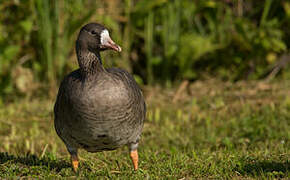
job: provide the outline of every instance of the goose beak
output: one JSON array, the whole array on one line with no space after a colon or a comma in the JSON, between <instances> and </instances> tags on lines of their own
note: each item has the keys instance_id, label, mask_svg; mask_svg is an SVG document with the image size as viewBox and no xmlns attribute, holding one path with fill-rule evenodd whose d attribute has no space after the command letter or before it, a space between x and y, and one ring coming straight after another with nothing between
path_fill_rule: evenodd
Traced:
<instances>
[{"instance_id":1,"label":"goose beak","mask_svg":"<svg viewBox=\"0 0 290 180\"><path fill-rule=\"evenodd\" d=\"M118 52L121 52L122 50L120 46L118 45L109 37L103 45L104 47L110 49L114 50Z\"/></svg>"},{"instance_id":2,"label":"goose beak","mask_svg":"<svg viewBox=\"0 0 290 180\"><path fill-rule=\"evenodd\" d=\"M106 30L103 30L101 34L100 33L101 49L110 49L114 50L118 52L121 52L121 47L116 44L111 38L109 34L108 30L104 29Z\"/></svg>"}]
</instances>

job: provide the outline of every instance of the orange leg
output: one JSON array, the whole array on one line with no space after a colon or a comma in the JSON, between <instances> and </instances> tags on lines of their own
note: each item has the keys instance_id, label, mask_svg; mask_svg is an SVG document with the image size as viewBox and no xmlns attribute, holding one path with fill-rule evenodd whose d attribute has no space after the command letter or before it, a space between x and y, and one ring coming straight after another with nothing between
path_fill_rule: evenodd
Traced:
<instances>
[{"instance_id":1,"label":"orange leg","mask_svg":"<svg viewBox=\"0 0 290 180\"><path fill-rule=\"evenodd\" d=\"M138 168L138 153L137 149L132 151L131 150L130 155L134 168L134 170L137 170Z\"/></svg>"},{"instance_id":2,"label":"orange leg","mask_svg":"<svg viewBox=\"0 0 290 180\"><path fill-rule=\"evenodd\" d=\"M71 160L74 172L77 172L78 168L79 161L78 160L78 156L76 155L71 155Z\"/></svg>"}]
</instances>

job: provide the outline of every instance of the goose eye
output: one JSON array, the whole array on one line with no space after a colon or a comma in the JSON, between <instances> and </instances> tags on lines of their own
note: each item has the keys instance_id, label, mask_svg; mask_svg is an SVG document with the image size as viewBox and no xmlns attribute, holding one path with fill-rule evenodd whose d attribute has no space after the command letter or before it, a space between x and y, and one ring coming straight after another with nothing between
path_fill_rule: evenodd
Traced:
<instances>
[{"instance_id":1,"label":"goose eye","mask_svg":"<svg viewBox=\"0 0 290 180\"><path fill-rule=\"evenodd\" d=\"M91 33L92 35L96 35L98 33L96 31L92 30Z\"/></svg>"}]
</instances>

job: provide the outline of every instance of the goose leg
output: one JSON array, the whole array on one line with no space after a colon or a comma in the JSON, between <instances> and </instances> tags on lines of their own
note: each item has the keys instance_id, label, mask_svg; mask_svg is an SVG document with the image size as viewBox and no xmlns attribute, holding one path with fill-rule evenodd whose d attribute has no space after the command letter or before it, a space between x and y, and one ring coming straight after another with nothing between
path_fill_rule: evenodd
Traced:
<instances>
[{"instance_id":1,"label":"goose leg","mask_svg":"<svg viewBox=\"0 0 290 180\"><path fill-rule=\"evenodd\" d=\"M79 163L78 155L77 150L76 148L71 148L69 147L67 148L71 156L71 161L74 172L77 172Z\"/></svg>"},{"instance_id":2,"label":"goose leg","mask_svg":"<svg viewBox=\"0 0 290 180\"><path fill-rule=\"evenodd\" d=\"M136 150L130 151L130 155L134 168L134 170L137 170L138 168L138 153L137 148Z\"/></svg>"},{"instance_id":3,"label":"goose leg","mask_svg":"<svg viewBox=\"0 0 290 180\"><path fill-rule=\"evenodd\" d=\"M78 168L79 161L78 158L77 154L73 154L72 156L71 154L71 161L73 168L74 172L77 172Z\"/></svg>"},{"instance_id":4,"label":"goose leg","mask_svg":"<svg viewBox=\"0 0 290 180\"><path fill-rule=\"evenodd\" d=\"M133 164L134 170L137 170L138 168L138 153L137 149L138 147L138 143L133 143L129 145L130 154L130 158L131 158Z\"/></svg>"}]
</instances>

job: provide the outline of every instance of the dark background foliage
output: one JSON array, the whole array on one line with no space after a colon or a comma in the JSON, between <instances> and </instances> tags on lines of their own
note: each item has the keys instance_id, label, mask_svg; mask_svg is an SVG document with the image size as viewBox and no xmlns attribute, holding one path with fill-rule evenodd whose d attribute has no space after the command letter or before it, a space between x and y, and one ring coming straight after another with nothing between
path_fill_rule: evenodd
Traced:
<instances>
[{"instance_id":1,"label":"dark background foliage","mask_svg":"<svg viewBox=\"0 0 290 180\"><path fill-rule=\"evenodd\" d=\"M83 1L79 0L48 1L35 0L2 0L0 4L0 91L1 95L16 94L28 94L39 88L52 90L56 88L63 76L77 67L74 51L74 44L79 28L89 22L100 22L109 28L114 40L122 46L123 52L119 54L111 52L103 53L106 67L114 65L124 68L133 73L138 82L151 85L157 83L169 85L176 81L183 80L188 80L192 81L214 76L224 80L234 81L246 79L255 79L290 78L289 62L290 33L290 2L286 0L266 0L256 1L234 0L117 0L100 1L96 0Z\"/></svg>"}]
</instances>

